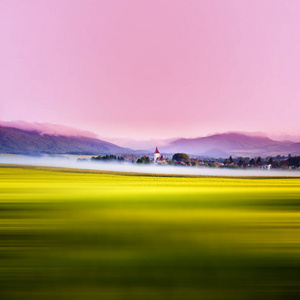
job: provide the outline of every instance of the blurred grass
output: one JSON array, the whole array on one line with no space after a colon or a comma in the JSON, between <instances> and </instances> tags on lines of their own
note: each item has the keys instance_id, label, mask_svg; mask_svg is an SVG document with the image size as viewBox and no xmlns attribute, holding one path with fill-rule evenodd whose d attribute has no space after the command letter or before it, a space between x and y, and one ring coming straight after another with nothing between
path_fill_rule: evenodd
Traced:
<instances>
[{"instance_id":1,"label":"blurred grass","mask_svg":"<svg viewBox=\"0 0 300 300\"><path fill-rule=\"evenodd\" d=\"M206 299L296 299L300 297L300 178L225 178L128 175L124 174L85 172L47 168L1 166L0 171L0 299Z\"/></svg>"}]
</instances>

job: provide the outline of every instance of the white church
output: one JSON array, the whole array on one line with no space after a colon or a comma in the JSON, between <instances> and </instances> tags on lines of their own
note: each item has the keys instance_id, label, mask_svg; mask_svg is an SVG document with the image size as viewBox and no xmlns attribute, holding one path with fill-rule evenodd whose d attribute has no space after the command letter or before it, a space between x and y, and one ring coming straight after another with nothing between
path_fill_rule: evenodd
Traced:
<instances>
[{"instance_id":1,"label":"white church","mask_svg":"<svg viewBox=\"0 0 300 300\"><path fill-rule=\"evenodd\" d=\"M164 155L161 155L157 147L156 148L153 159L153 163L156 164L166 164L166 162L163 156Z\"/></svg>"}]
</instances>

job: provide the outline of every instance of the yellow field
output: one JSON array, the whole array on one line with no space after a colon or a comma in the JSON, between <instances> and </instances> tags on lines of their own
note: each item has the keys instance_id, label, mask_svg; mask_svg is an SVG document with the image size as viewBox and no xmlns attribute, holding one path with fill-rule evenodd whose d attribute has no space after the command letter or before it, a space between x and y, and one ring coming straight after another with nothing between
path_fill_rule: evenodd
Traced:
<instances>
[{"instance_id":1,"label":"yellow field","mask_svg":"<svg viewBox=\"0 0 300 300\"><path fill-rule=\"evenodd\" d=\"M300 178L222 178L131 175L45 168L1 166L0 171L0 299L193 299L297 299L300 294Z\"/></svg>"}]
</instances>

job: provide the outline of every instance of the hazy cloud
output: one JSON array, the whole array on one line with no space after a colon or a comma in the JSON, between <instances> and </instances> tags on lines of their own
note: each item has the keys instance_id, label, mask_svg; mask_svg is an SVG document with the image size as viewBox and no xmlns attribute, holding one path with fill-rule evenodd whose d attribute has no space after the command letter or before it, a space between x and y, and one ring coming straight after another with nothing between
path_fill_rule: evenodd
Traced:
<instances>
[{"instance_id":1,"label":"hazy cloud","mask_svg":"<svg viewBox=\"0 0 300 300\"><path fill-rule=\"evenodd\" d=\"M63 125L60 125L48 123L38 123L36 122L32 123L24 121L0 121L0 126L9 127L25 130L30 131L36 131L43 135L45 134L57 136L82 136L86 137L95 138L97 137L96 134L90 131L82 130L75 128Z\"/></svg>"}]
</instances>

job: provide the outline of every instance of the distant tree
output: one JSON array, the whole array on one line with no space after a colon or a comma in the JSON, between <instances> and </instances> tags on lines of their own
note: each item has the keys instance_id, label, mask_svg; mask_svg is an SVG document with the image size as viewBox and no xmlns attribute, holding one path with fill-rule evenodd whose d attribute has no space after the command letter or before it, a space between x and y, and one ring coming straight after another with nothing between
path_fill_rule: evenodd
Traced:
<instances>
[{"instance_id":1,"label":"distant tree","mask_svg":"<svg viewBox=\"0 0 300 300\"><path fill-rule=\"evenodd\" d=\"M272 167L273 168L279 168L280 166L280 165L279 161L275 160L273 160Z\"/></svg>"},{"instance_id":2,"label":"distant tree","mask_svg":"<svg viewBox=\"0 0 300 300\"><path fill-rule=\"evenodd\" d=\"M98 156L96 157L92 157L91 160L94 161L101 161L102 157L103 156Z\"/></svg>"},{"instance_id":3,"label":"distant tree","mask_svg":"<svg viewBox=\"0 0 300 300\"><path fill-rule=\"evenodd\" d=\"M140 158L137 160L138 165L139 164L150 164L150 158L148 156L144 156Z\"/></svg>"},{"instance_id":4,"label":"distant tree","mask_svg":"<svg viewBox=\"0 0 300 300\"><path fill-rule=\"evenodd\" d=\"M92 157L91 160L94 161L101 161L106 162L115 161L117 160L117 156L115 155L110 155L100 156L100 155L96 157Z\"/></svg>"},{"instance_id":5,"label":"distant tree","mask_svg":"<svg viewBox=\"0 0 300 300\"><path fill-rule=\"evenodd\" d=\"M217 168L218 166L218 164L216 163L210 163L209 166L213 168Z\"/></svg>"},{"instance_id":6,"label":"distant tree","mask_svg":"<svg viewBox=\"0 0 300 300\"><path fill-rule=\"evenodd\" d=\"M289 168L290 164L288 160L281 160L279 163L280 168L284 168L285 169Z\"/></svg>"},{"instance_id":7,"label":"distant tree","mask_svg":"<svg viewBox=\"0 0 300 300\"><path fill-rule=\"evenodd\" d=\"M291 157L287 160L289 165L289 166L299 168L300 166L300 156L294 156L296 157Z\"/></svg>"},{"instance_id":8,"label":"distant tree","mask_svg":"<svg viewBox=\"0 0 300 300\"><path fill-rule=\"evenodd\" d=\"M256 161L256 164L260 166L261 164L262 166L262 161L261 157L258 157Z\"/></svg>"},{"instance_id":9,"label":"distant tree","mask_svg":"<svg viewBox=\"0 0 300 300\"><path fill-rule=\"evenodd\" d=\"M251 166L255 165L255 160L256 159L252 158L249 163Z\"/></svg>"},{"instance_id":10,"label":"distant tree","mask_svg":"<svg viewBox=\"0 0 300 300\"><path fill-rule=\"evenodd\" d=\"M248 162L247 162L244 160L241 165L241 167L245 168L248 167Z\"/></svg>"},{"instance_id":11,"label":"distant tree","mask_svg":"<svg viewBox=\"0 0 300 300\"><path fill-rule=\"evenodd\" d=\"M271 156L269 160L268 159L268 164L271 164L272 166L273 162L273 158Z\"/></svg>"},{"instance_id":12,"label":"distant tree","mask_svg":"<svg viewBox=\"0 0 300 300\"><path fill-rule=\"evenodd\" d=\"M117 160L117 159L116 155L104 155L106 156L102 156L101 159L103 161L108 161Z\"/></svg>"},{"instance_id":13,"label":"distant tree","mask_svg":"<svg viewBox=\"0 0 300 300\"><path fill-rule=\"evenodd\" d=\"M194 161L190 164L193 165L191 166L198 167L199 164L198 161Z\"/></svg>"},{"instance_id":14,"label":"distant tree","mask_svg":"<svg viewBox=\"0 0 300 300\"><path fill-rule=\"evenodd\" d=\"M244 160L240 159L238 164L239 166L244 168L248 166L248 163Z\"/></svg>"},{"instance_id":15,"label":"distant tree","mask_svg":"<svg viewBox=\"0 0 300 300\"><path fill-rule=\"evenodd\" d=\"M173 155L172 160L176 162L181 162L188 163L190 162L190 158L189 155L188 155L185 153L177 153Z\"/></svg>"}]
</instances>

